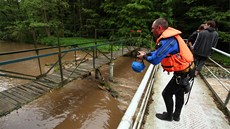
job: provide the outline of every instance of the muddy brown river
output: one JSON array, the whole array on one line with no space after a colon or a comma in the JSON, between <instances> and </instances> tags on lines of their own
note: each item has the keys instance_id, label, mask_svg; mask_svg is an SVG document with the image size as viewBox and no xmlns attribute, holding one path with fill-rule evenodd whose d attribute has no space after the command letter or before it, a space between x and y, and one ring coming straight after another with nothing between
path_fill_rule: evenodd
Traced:
<instances>
[{"instance_id":1,"label":"muddy brown river","mask_svg":"<svg viewBox=\"0 0 230 129\"><path fill-rule=\"evenodd\" d=\"M131 66L131 62L135 59L128 57L119 57L114 63L114 80L111 84L118 93L118 98L114 98L109 92L100 88L100 80L96 80L93 75L90 76L83 79L79 79L71 82L59 89L52 90L52 91L29 103L17 110L13 111L8 115L0 117L0 129L116 129L131 98L126 96L132 96L139 84L144 74L137 74L132 71ZM16 66L15 64L4 66L0 66L0 69L17 71L35 75L39 75L39 70L37 66L37 60L19 62ZM22 43L13 43L0 41L0 52L12 51L33 48L33 45ZM0 92L18 84L26 83L27 81L19 79L15 79L3 77L0 77ZM109 66L105 65L100 69L103 77L108 81ZM17 55L0 56L0 61L17 58L24 55L17 54ZM58 57L50 57L41 60L42 66L49 63L52 63ZM74 55L70 53L65 59L73 59ZM125 87L129 87L129 90L123 91L121 95L119 94ZM34 55L34 53L23 53L27 55ZM45 71L44 66L41 70ZM80 56L81 52L77 52ZM38 47L44 47L43 45Z\"/></svg>"}]
</instances>

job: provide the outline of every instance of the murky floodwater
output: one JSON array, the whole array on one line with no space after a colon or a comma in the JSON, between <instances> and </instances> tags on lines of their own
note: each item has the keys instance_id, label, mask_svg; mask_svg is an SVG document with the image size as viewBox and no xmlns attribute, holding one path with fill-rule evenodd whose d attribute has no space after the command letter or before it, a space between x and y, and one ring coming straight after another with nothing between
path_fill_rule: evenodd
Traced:
<instances>
[{"instance_id":1,"label":"murky floodwater","mask_svg":"<svg viewBox=\"0 0 230 129\"><path fill-rule=\"evenodd\" d=\"M17 110L13 111L9 114L0 118L0 129L116 129L124 113L118 108L118 101L112 97L109 93L98 88L99 82L95 80L93 75L82 80L76 80L70 83L59 89L56 89L51 92L46 94ZM128 79L130 82L134 83L133 86L137 86L139 81L142 79L143 74L134 74L130 66L133 59L126 57L121 57L115 61L114 70L114 78L119 82L119 78L124 80ZM19 67L23 72L35 69L33 65L28 62L24 64L28 67ZM109 67L106 66L101 68L102 75L106 78L108 78ZM22 45L22 48L17 47L17 50L26 49L31 45ZM0 80L4 82L8 79L0 77ZM4 50L12 51L5 46L0 49L6 48ZM42 63L48 63L52 58L48 59ZM10 84L14 85L15 81L9 81ZM18 67L11 66L16 69ZM126 83L130 83L127 80ZM19 82L23 80L18 80ZM33 45L30 46L33 48ZM69 57L72 58L72 55ZM28 46L25 48L23 47Z\"/></svg>"},{"instance_id":2,"label":"murky floodwater","mask_svg":"<svg viewBox=\"0 0 230 129\"><path fill-rule=\"evenodd\" d=\"M61 88L45 95L34 101L24 106L18 110L12 112L6 116L0 118L0 128L3 129L114 129L117 127L120 120L123 114L117 106L117 101L107 92L101 90L96 86L98 85L95 81L87 79L88 80L76 80Z\"/></svg>"},{"instance_id":3,"label":"murky floodwater","mask_svg":"<svg viewBox=\"0 0 230 129\"><path fill-rule=\"evenodd\" d=\"M30 60L9 64L8 64L0 66L0 70L4 70L9 71L20 73L28 75L37 76L41 74L40 71L39 66L38 59L32 59L34 60ZM35 48L33 44L31 44L10 42L1 41L0 39L0 52L9 52L23 50L33 49ZM14 86L16 85L14 84L22 84L28 82L28 81L20 79L14 79L2 77L0 75L0 91L2 91ZM40 58L40 62L41 66L42 74L48 71L50 66L56 62L58 61L58 55L54 55L52 56L44 57ZM5 55L1 55L0 57L0 61L5 61L19 58L23 58L32 56L36 56L36 52L26 52L22 53L13 54ZM75 56L74 52L70 52L63 57L62 59L63 63L65 61L74 61L74 59L79 57L83 57L87 54L79 51L76 51L77 56L75 57ZM56 49L39 50L39 54L46 54L54 52L58 52L58 49L54 48ZM1 74L14 75L18 76L18 75L0 71ZM41 45L36 46L39 48L45 47L47 46ZM22 77L29 77L27 76L19 76Z\"/></svg>"}]
</instances>

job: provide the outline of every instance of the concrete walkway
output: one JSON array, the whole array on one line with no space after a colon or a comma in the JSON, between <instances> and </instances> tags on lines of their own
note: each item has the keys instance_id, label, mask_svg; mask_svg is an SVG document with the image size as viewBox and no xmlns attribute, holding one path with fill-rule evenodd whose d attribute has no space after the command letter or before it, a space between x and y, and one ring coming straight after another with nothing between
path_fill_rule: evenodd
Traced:
<instances>
[{"instance_id":1,"label":"concrete walkway","mask_svg":"<svg viewBox=\"0 0 230 129\"><path fill-rule=\"evenodd\" d=\"M172 76L172 72L169 76L166 72L163 72L162 67L160 67L158 72L156 75L156 81L153 88L154 94L152 97L152 102L149 107L148 114L145 121L144 129L230 129L230 126L225 116L217 107L212 96L212 94L204 82L199 76L195 78L195 81L191 92L189 101L187 105L184 105L183 110L182 108L181 118L179 122L174 121L170 122L166 121L163 121L157 118L156 118L155 114L164 112L166 110L165 106L161 93L168 82L171 78ZM187 99L187 95L185 95L185 102Z\"/></svg>"}]
</instances>

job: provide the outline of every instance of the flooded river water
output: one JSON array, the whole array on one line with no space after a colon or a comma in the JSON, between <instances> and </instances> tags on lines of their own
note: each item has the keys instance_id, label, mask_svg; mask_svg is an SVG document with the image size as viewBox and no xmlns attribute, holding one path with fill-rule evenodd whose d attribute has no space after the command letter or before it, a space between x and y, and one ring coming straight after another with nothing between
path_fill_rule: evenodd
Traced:
<instances>
[{"instance_id":1,"label":"flooded river water","mask_svg":"<svg viewBox=\"0 0 230 129\"><path fill-rule=\"evenodd\" d=\"M118 98L114 98L110 93L105 90L102 90L98 87L100 84L98 80L94 79L94 75L92 75L83 79L76 80L69 83L62 88L53 90L50 92L33 101L17 110L13 111L9 114L5 116L0 117L0 129L116 129L124 113L124 109L120 108L121 103L128 105L131 98L126 97L124 101L125 95L132 96L139 84L144 74L137 74L133 72L130 66L133 59L129 57L120 57L115 61L114 70L114 81L115 82L111 83L114 88L118 90ZM9 69L13 70L26 72L30 74L38 74L38 67L35 67L37 60L22 62L16 66L12 65L0 67L2 69ZM26 49L33 48L33 45L12 43L0 42L0 51L2 52ZM0 80L0 88L4 90L13 86L20 83L26 83L24 80L1 77ZM109 72L109 66L105 64L101 69L102 76L104 76L105 80L108 80ZM132 92L123 92L124 95L119 95L120 92L118 86L122 91L122 87L131 87ZM43 64L52 62L53 58L51 57L42 61ZM17 57L9 57L0 57L0 61L7 58L10 59ZM73 55L70 54L69 58L73 58ZM16 47L12 47L11 45L19 45Z\"/></svg>"}]
</instances>

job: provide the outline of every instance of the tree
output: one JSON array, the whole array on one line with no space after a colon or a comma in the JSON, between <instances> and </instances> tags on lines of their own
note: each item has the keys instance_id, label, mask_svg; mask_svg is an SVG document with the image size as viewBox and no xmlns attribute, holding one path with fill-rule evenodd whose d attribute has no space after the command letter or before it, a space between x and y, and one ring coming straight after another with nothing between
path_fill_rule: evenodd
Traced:
<instances>
[{"instance_id":1,"label":"tree","mask_svg":"<svg viewBox=\"0 0 230 129\"><path fill-rule=\"evenodd\" d=\"M129 35L131 29L132 30L142 30L141 34L143 39L141 40L144 44L142 45L149 45L149 43L151 40L151 27L153 20L159 18L159 17L163 17L167 19L170 22L172 22L171 16L172 12L170 7L167 5L170 5L171 1L172 0L165 0L161 1L161 7L159 1L145 0L132 0L134 1L128 3L122 7L118 14L119 14L117 19L116 20L118 30L121 35Z\"/></svg>"},{"instance_id":2,"label":"tree","mask_svg":"<svg viewBox=\"0 0 230 129\"><path fill-rule=\"evenodd\" d=\"M26 24L21 22L21 25L19 21L23 19L24 19L23 11L20 8L19 3L20 5L19 1L13 0L1 0L0 3L0 27L1 25L0 30L1 30L0 35L1 38L4 39L12 40L15 39L19 41L24 37L25 27L24 25ZM17 36L15 35L19 34L23 37Z\"/></svg>"},{"instance_id":3,"label":"tree","mask_svg":"<svg viewBox=\"0 0 230 129\"><path fill-rule=\"evenodd\" d=\"M208 20L215 20L217 24L217 29L220 35L220 42L224 41L225 42L229 42L230 36L229 38L230 35L228 30L230 30L230 25L229 18L230 14L229 5L229 1L225 0L208 0L204 1L198 0L184 0L186 1L175 0L173 3L173 9L174 7L173 16L178 26L184 32L184 36L185 38L189 36L193 31L197 29L198 26Z\"/></svg>"},{"instance_id":4,"label":"tree","mask_svg":"<svg viewBox=\"0 0 230 129\"><path fill-rule=\"evenodd\" d=\"M220 35L220 41L229 42L230 36L229 32L230 28L229 17L229 1L225 0L207 0L205 1L197 0L122 0L50 0L43 0L0 0L0 38L15 40L24 39L30 39L32 33L36 39L34 32L32 28L39 28L36 36L41 37L53 35L56 30L51 28L59 26L62 36L76 36L76 34L82 35L83 34L93 37L95 28L106 29L114 29L118 36L129 36L130 30L142 30L141 36L143 39L150 39L151 35L150 29L153 20L160 17L164 17L169 21L169 25L174 27L182 31L182 37L186 38L202 23L207 20L215 20L217 23L217 29Z\"/></svg>"}]
</instances>

